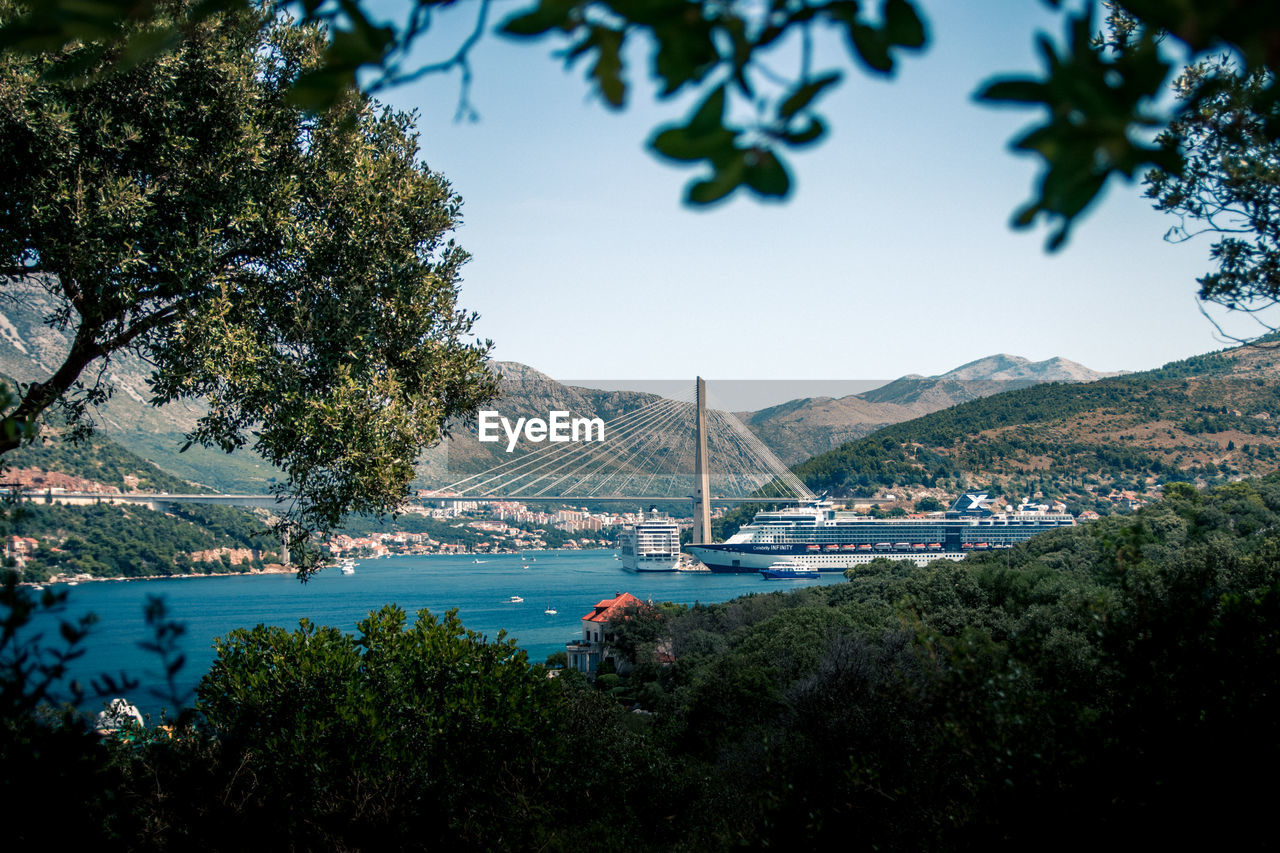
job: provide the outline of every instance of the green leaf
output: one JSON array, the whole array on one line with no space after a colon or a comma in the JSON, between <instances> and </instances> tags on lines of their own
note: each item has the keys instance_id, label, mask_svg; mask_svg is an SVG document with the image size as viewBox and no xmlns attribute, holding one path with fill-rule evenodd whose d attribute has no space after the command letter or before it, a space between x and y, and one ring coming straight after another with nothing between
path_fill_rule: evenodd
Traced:
<instances>
[{"instance_id":1,"label":"green leaf","mask_svg":"<svg viewBox=\"0 0 1280 853\"><path fill-rule=\"evenodd\" d=\"M362 65L380 63L388 47L395 41L395 31L388 27L364 27L354 30L339 30L333 33L330 44L327 50L325 63L328 68L354 69Z\"/></svg>"},{"instance_id":2,"label":"green leaf","mask_svg":"<svg viewBox=\"0 0 1280 853\"><path fill-rule=\"evenodd\" d=\"M687 187L686 202L693 205L706 205L719 201L727 196L743 183L746 169L745 152L737 150L732 157L717 163L714 175L709 179L693 182Z\"/></svg>"},{"instance_id":3,"label":"green leaf","mask_svg":"<svg viewBox=\"0 0 1280 853\"><path fill-rule=\"evenodd\" d=\"M975 95L976 99L997 102L1038 103L1046 103L1048 99L1047 88L1043 82L1028 78L1000 78L988 84Z\"/></svg>"},{"instance_id":4,"label":"green leaf","mask_svg":"<svg viewBox=\"0 0 1280 853\"><path fill-rule=\"evenodd\" d=\"M499 27L499 31L505 34L518 37L529 37L541 35L554 28L568 29L571 25L569 14L572 4L563 0L544 0L536 8L509 16Z\"/></svg>"},{"instance_id":5,"label":"green leaf","mask_svg":"<svg viewBox=\"0 0 1280 853\"><path fill-rule=\"evenodd\" d=\"M312 114L322 113L337 104L345 92L352 90L357 85L353 71L337 71L322 67L313 71L302 73L286 95L288 102L299 107Z\"/></svg>"},{"instance_id":6,"label":"green leaf","mask_svg":"<svg viewBox=\"0 0 1280 853\"><path fill-rule=\"evenodd\" d=\"M1029 203L1017 209L1011 219L1011 226L1018 229L1024 229L1030 227L1034 222L1036 216L1040 210L1039 206L1033 203Z\"/></svg>"},{"instance_id":7,"label":"green leaf","mask_svg":"<svg viewBox=\"0 0 1280 853\"><path fill-rule=\"evenodd\" d=\"M731 130L723 129L717 133L693 137L684 127L671 127L658 134L650 143L650 147L658 153L670 159L681 161L715 160L720 159L733 150L736 136Z\"/></svg>"},{"instance_id":8,"label":"green leaf","mask_svg":"<svg viewBox=\"0 0 1280 853\"><path fill-rule=\"evenodd\" d=\"M766 149L755 149L747 154L743 178L745 183L759 195L770 197L785 197L790 189L790 178L786 168L773 152Z\"/></svg>"},{"instance_id":9,"label":"green leaf","mask_svg":"<svg viewBox=\"0 0 1280 853\"><path fill-rule=\"evenodd\" d=\"M889 51L890 43L883 32L861 23L855 22L848 27L848 35L855 55L863 61L872 71L887 74L893 70L893 60Z\"/></svg>"},{"instance_id":10,"label":"green leaf","mask_svg":"<svg viewBox=\"0 0 1280 853\"><path fill-rule=\"evenodd\" d=\"M839 81L842 76L840 72L832 72L796 88L779 106L778 111L779 118L786 121L792 118L796 113L805 108L825 89Z\"/></svg>"},{"instance_id":11,"label":"green leaf","mask_svg":"<svg viewBox=\"0 0 1280 853\"><path fill-rule=\"evenodd\" d=\"M710 24L698 18L692 20L682 17L654 29L653 34L657 47L653 60L652 69L657 78L663 81L661 92L663 96L670 95L689 83L702 80L709 70L717 66L721 61Z\"/></svg>"},{"instance_id":12,"label":"green leaf","mask_svg":"<svg viewBox=\"0 0 1280 853\"><path fill-rule=\"evenodd\" d=\"M908 0L887 0L884 9L884 32L890 42L908 48L922 48L928 40L923 22L912 5Z\"/></svg>"},{"instance_id":13,"label":"green leaf","mask_svg":"<svg viewBox=\"0 0 1280 853\"><path fill-rule=\"evenodd\" d=\"M713 179L696 182L690 185L686 194L686 202L695 205L707 205L720 200L738 187L742 180L729 180L720 175Z\"/></svg>"},{"instance_id":14,"label":"green leaf","mask_svg":"<svg viewBox=\"0 0 1280 853\"><path fill-rule=\"evenodd\" d=\"M598 88L607 103L616 108L620 107L625 103L626 86L622 76L623 64L620 51L623 40L623 32L604 28L596 28L593 34L593 40L598 49L598 57L590 72L595 79Z\"/></svg>"},{"instance_id":15,"label":"green leaf","mask_svg":"<svg viewBox=\"0 0 1280 853\"><path fill-rule=\"evenodd\" d=\"M806 146L815 142L825 134L826 128L823 122L814 117L805 128L799 131L784 130L773 134L779 139L791 147L796 148Z\"/></svg>"},{"instance_id":16,"label":"green leaf","mask_svg":"<svg viewBox=\"0 0 1280 853\"><path fill-rule=\"evenodd\" d=\"M703 101L687 124L688 132L692 135L707 135L723 130L723 118L726 101L725 87L721 85L713 90Z\"/></svg>"}]
</instances>

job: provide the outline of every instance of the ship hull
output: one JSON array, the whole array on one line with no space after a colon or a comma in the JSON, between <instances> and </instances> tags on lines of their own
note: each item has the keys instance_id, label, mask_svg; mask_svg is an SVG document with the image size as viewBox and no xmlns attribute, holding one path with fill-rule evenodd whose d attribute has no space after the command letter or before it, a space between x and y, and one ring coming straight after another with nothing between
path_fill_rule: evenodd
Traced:
<instances>
[{"instance_id":1,"label":"ship hull","mask_svg":"<svg viewBox=\"0 0 1280 853\"><path fill-rule=\"evenodd\" d=\"M796 559L807 567L822 572L842 572L878 558L912 561L921 567L937 559L962 560L966 553L951 551L929 551L925 552L885 550L861 552L811 552L804 546L755 545L750 543L741 544L689 545L686 549L712 572L746 574L757 573L784 558Z\"/></svg>"},{"instance_id":2,"label":"ship hull","mask_svg":"<svg viewBox=\"0 0 1280 853\"><path fill-rule=\"evenodd\" d=\"M655 557L641 556L623 560L623 568L627 570L642 573L676 572L678 564L678 555Z\"/></svg>"},{"instance_id":3,"label":"ship hull","mask_svg":"<svg viewBox=\"0 0 1280 853\"><path fill-rule=\"evenodd\" d=\"M815 570L780 570L764 569L759 572L765 580L797 580L818 579L819 573Z\"/></svg>"}]
</instances>

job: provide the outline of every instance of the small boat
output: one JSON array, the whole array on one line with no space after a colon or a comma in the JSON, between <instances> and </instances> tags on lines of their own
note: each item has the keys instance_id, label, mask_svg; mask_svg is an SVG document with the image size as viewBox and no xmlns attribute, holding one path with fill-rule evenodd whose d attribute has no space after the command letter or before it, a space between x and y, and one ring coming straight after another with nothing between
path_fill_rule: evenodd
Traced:
<instances>
[{"instance_id":1,"label":"small boat","mask_svg":"<svg viewBox=\"0 0 1280 853\"><path fill-rule=\"evenodd\" d=\"M819 575L817 569L808 566L795 558L785 558L775 562L769 566L758 570L764 580L785 580L818 579Z\"/></svg>"},{"instance_id":2,"label":"small boat","mask_svg":"<svg viewBox=\"0 0 1280 853\"><path fill-rule=\"evenodd\" d=\"M342 574L345 575L353 575L355 572L355 564L354 560L348 559L342 562L339 567Z\"/></svg>"},{"instance_id":3,"label":"small boat","mask_svg":"<svg viewBox=\"0 0 1280 853\"><path fill-rule=\"evenodd\" d=\"M524 599L518 595L512 595L509 599L509 603L523 603Z\"/></svg>"},{"instance_id":4,"label":"small boat","mask_svg":"<svg viewBox=\"0 0 1280 853\"><path fill-rule=\"evenodd\" d=\"M472 561L476 564L481 564L486 562L488 561L479 560L481 559L477 558Z\"/></svg>"},{"instance_id":5,"label":"small boat","mask_svg":"<svg viewBox=\"0 0 1280 853\"><path fill-rule=\"evenodd\" d=\"M558 611L554 608L549 605L544 611L544 614L549 615L556 615Z\"/></svg>"}]
</instances>

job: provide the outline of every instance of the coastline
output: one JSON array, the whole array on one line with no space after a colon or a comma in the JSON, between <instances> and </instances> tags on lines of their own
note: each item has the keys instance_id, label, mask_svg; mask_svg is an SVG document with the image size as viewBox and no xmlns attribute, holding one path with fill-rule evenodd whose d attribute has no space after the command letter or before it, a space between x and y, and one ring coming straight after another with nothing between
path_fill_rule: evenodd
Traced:
<instances>
[{"instance_id":1,"label":"coastline","mask_svg":"<svg viewBox=\"0 0 1280 853\"><path fill-rule=\"evenodd\" d=\"M18 581L17 585L23 587L43 587L53 585L63 585L105 582L126 582L221 577L239 577L263 575L296 574L296 569L278 563L266 564L262 569L256 569L240 572L220 572L190 573L128 577L124 576L108 577L85 575L74 575L70 576L56 575L44 581Z\"/></svg>"},{"instance_id":2,"label":"coastline","mask_svg":"<svg viewBox=\"0 0 1280 853\"><path fill-rule=\"evenodd\" d=\"M56 575L44 581L18 581L17 585L23 587L39 587L85 583L150 581L195 578L240 577L264 575L279 575L296 574L296 568L277 563L268 563L263 568L245 571L190 573L128 577L124 576L106 577L86 575ZM560 552L579 553L596 550L611 550L607 547L589 549L571 548L544 548L504 551L472 551L416 553L412 552L379 554L351 558L359 561L370 561L403 556L506 556L525 553L551 553ZM322 567L326 569L338 569L337 563Z\"/></svg>"}]
</instances>

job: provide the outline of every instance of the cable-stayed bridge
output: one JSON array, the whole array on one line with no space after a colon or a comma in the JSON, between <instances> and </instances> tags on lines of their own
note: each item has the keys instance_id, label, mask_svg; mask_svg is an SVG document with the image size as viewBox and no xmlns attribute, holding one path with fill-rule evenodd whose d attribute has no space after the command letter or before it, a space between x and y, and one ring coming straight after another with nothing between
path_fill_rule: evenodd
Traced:
<instances>
[{"instance_id":1,"label":"cable-stayed bridge","mask_svg":"<svg viewBox=\"0 0 1280 853\"><path fill-rule=\"evenodd\" d=\"M694 500L694 541L710 541L709 507L711 503L794 502L813 500L815 496L734 414L709 405L705 382L700 377L685 397L658 399L603 422L600 440L522 442L507 461L453 482L435 493L448 500L578 501L650 501Z\"/></svg>"},{"instance_id":2,"label":"cable-stayed bridge","mask_svg":"<svg viewBox=\"0 0 1280 853\"><path fill-rule=\"evenodd\" d=\"M690 500L694 502L694 542L710 542L710 507L711 503L804 502L816 497L733 413L709 405L705 382L700 377L684 397L661 397L604 421L600 440L522 442L504 462L460 479L417 499L430 501L613 502L643 503ZM279 508L281 501L273 495L117 494L50 492L45 495L28 494L24 499L62 503L135 503L163 511L176 504L202 503Z\"/></svg>"}]
</instances>

